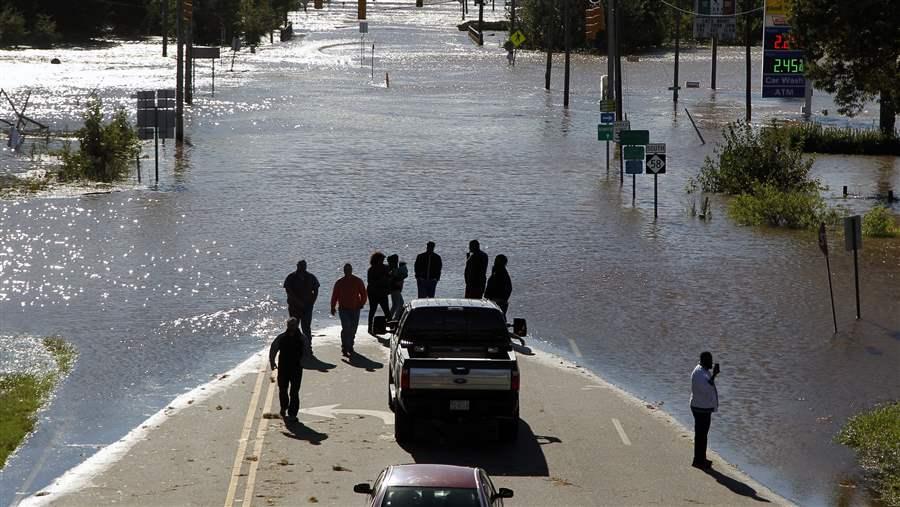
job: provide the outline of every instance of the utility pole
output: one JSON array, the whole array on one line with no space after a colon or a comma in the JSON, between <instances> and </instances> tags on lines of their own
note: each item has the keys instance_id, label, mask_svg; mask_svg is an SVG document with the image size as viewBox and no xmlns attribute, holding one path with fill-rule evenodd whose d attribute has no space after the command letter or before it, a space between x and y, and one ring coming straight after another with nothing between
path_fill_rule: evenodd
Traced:
<instances>
[{"instance_id":1,"label":"utility pole","mask_svg":"<svg viewBox=\"0 0 900 507\"><path fill-rule=\"evenodd\" d=\"M607 73L608 77L607 84L607 96L603 98L609 100L614 99L615 95L613 91L616 74L614 60L616 52L615 43L615 19L616 13L613 0L608 1L609 10L606 17L607 45L608 59L607 66Z\"/></svg>"},{"instance_id":2,"label":"utility pole","mask_svg":"<svg viewBox=\"0 0 900 507\"><path fill-rule=\"evenodd\" d=\"M168 0L163 0L161 3L161 20L162 42L162 56L167 58L168 32Z\"/></svg>"},{"instance_id":3,"label":"utility pole","mask_svg":"<svg viewBox=\"0 0 900 507\"><path fill-rule=\"evenodd\" d=\"M680 44L681 11L676 9L676 21L675 40L674 73L672 91L673 89L673 101L676 105L676 112L679 93L679 68Z\"/></svg>"},{"instance_id":4,"label":"utility pole","mask_svg":"<svg viewBox=\"0 0 900 507\"><path fill-rule=\"evenodd\" d=\"M181 143L184 137L183 133L184 125L184 87L183 64L184 57L183 34L183 0L177 0L176 9L176 30L177 48L176 71L176 142Z\"/></svg>"},{"instance_id":5,"label":"utility pole","mask_svg":"<svg viewBox=\"0 0 900 507\"><path fill-rule=\"evenodd\" d=\"M745 11L747 12L744 17L745 25L746 60L746 108L745 119L748 124L751 120L752 115L751 112L751 47L750 49L751 39L750 16L751 4L751 0L745 0Z\"/></svg>"},{"instance_id":6,"label":"utility pole","mask_svg":"<svg viewBox=\"0 0 900 507\"><path fill-rule=\"evenodd\" d=\"M186 49L185 72L185 85L184 89L185 95L185 103L192 106L193 98L193 65L194 63L192 41L193 33L192 2L186 4L187 14L186 33Z\"/></svg>"},{"instance_id":7,"label":"utility pole","mask_svg":"<svg viewBox=\"0 0 900 507\"><path fill-rule=\"evenodd\" d=\"M565 58L564 81L564 108L568 108L569 104L570 76L570 4L571 0L562 0L564 3L564 40Z\"/></svg>"},{"instance_id":8,"label":"utility pole","mask_svg":"<svg viewBox=\"0 0 900 507\"><path fill-rule=\"evenodd\" d=\"M624 120L623 111L622 80L621 53L621 35L622 21L619 15L619 0L613 0L616 15L615 24L615 93L616 107L616 119L620 121Z\"/></svg>"},{"instance_id":9,"label":"utility pole","mask_svg":"<svg viewBox=\"0 0 900 507\"><path fill-rule=\"evenodd\" d=\"M553 40L553 23L552 21L547 24L547 35L545 38L545 43L547 46L545 80L545 90L550 90L552 68Z\"/></svg>"},{"instance_id":10,"label":"utility pole","mask_svg":"<svg viewBox=\"0 0 900 507\"><path fill-rule=\"evenodd\" d=\"M711 77L711 89L715 90L717 86L716 84L717 68L717 59L718 37L718 33L714 33L712 36L712 54Z\"/></svg>"}]
</instances>

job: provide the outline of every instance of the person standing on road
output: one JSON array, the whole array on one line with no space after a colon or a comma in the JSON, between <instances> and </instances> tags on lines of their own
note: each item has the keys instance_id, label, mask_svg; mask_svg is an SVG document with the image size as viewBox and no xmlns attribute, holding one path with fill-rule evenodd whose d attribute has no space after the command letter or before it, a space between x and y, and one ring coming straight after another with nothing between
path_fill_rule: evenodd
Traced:
<instances>
[{"instance_id":1,"label":"person standing on road","mask_svg":"<svg viewBox=\"0 0 900 507\"><path fill-rule=\"evenodd\" d=\"M390 296L391 300L390 313L392 321L398 319L404 303L402 293L404 281L408 276L408 270L405 262L400 262L398 254L393 254L387 257L390 280Z\"/></svg>"},{"instance_id":2,"label":"person standing on road","mask_svg":"<svg viewBox=\"0 0 900 507\"><path fill-rule=\"evenodd\" d=\"M369 304L368 327L368 331L370 335L375 336L373 328L373 323L377 309L380 306L386 318L390 319L390 312L388 300L388 296L390 291L390 276L388 268L384 263L385 257L383 253L376 251L370 258L370 266L367 272L367 280L368 284L367 289Z\"/></svg>"},{"instance_id":3,"label":"person standing on road","mask_svg":"<svg viewBox=\"0 0 900 507\"><path fill-rule=\"evenodd\" d=\"M506 315L512 290L511 280L506 267L508 261L505 255L500 254L495 257L491 275L487 282L484 294L484 298L493 301L500 307L503 312L504 316Z\"/></svg>"},{"instance_id":4,"label":"person standing on road","mask_svg":"<svg viewBox=\"0 0 900 507\"><path fill-rule=\"evenodd\" d=\"M312 355L311 340L311 325L313 306L318 295L319 283L316 277L307 271L307 264L305 260L300 260L297 264L297 270L286 277L283 286L287 294L289 315L298 319L300 323L301 329L307 340L307 349Z\"/></svg>"},{"instance_id":5,"label":"person standing on road","mask_svg":"<svg viewBox=\"0 0 900 507\"><path fill-rule=\"evenodd\" d=\"M481 299L484 293L487 275L488 262L488 257L486 253L481 251L479 242L476 239L469 242L469 250L465 267L464 276L466 283L464 297L472 299Z\"/></svg>"},{"instance_id":6,"label":"person standing on road","mask_svg":"<svg viewBox=\"0 0 900 507\"><path fill-rule=\"evenodd\" d=\"M365 285L361 279L352 274L352 265L348 263L343 267L344 277L338 279L334 286L331 299L331 315L334 316L337 308L342 327L341 336L341 345L342 355L349 357L353 352L356 331L359 325L360 313L367 300Z\"/></svg>"},{"instance_id":7,"label":"person standing on road","mask_svg":"<svg viewBox=\"0 0 900 507\"><path fill-rule=\"evenodd\" d=\"M436 286L441 276L442 264L441 256L434 252L435 246L435 242L429 241L426 246L426 251L417 256L414 266L415 275L417 282L418 298L432 298L435 296Z\"/></svg>"},{"instance_id":8,"label":"person standing on road","mask_svg":"<svg viewBox=\"0 0 900 507\"><path fill-rule=\"evenodd\" d=\"M287 330L277 336L270 346L269 360L272 371L277 370L277 381L279 390L280 412L281 417L288 421L297 421L297 416L299 409L299 392L301 384L303 371L301 363L306 349L304 336L299 327L299 320L292 316L287 322ZM278 363L274 362L278 354Z\"/></svg>"},{"instance_id":9,"label":"person standing on road","mask_svg":"<svg viewBox=\"0 0 900 507\"><path fill-rule=\"evenodd\" d=\"M692 394L690 401L690 406L695 422L694 455L692 466L703 469L710 469L713 463L706 458L708 435L711 423L711 414L718 409L718 397L715 382L715 378L720 372L718 363L713 364L713 358L711 352L705 351L700 354L699 364L695 367L691 375Z\"/></svg>"}]
</instances>

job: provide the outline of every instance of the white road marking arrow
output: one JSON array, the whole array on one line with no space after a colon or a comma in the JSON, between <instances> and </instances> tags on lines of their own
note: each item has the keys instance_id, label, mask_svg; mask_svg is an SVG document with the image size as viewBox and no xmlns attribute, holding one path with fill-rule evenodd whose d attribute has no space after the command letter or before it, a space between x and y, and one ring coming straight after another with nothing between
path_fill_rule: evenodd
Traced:
<instances>
[{"instance_id":1,"label":"white road marking arrow","mask_svg":"<svg viewBox=\"0 0 900 507\"><path fill-rule=\"evenodd\" d=\"M301 409L300 412L306 414L326 418L334 418L338 415L348 414L374 417L379 418L387 425L394 425L394 419L393 413L385 411L362 409L338 409L339 404L328 405Z\"/></svg>"}]
</instances>

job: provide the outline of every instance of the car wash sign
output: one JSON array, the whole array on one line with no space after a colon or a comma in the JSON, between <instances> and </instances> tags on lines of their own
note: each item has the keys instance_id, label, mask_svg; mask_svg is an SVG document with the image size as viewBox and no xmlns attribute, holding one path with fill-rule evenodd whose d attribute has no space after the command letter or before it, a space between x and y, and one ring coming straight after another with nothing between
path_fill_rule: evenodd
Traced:
<instances>
[{"instance_id":1,"label":"car wash sign","mask_svg":"<svg viewBox=\"0 0 900 507\"><path fill-rule=\"evenodd\" d=\"M762 98L804 98L806 87L804 51L798 47L790 26L788 22L788 0L766 0L765 5L763 44Z\"/></svg>"}]
</instances>

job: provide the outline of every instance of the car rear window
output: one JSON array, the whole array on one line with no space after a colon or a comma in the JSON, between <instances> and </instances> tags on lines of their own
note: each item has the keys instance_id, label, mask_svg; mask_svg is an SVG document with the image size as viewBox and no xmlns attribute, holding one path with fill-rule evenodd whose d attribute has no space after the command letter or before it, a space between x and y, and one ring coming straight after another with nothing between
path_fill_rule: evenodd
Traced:
<instances>
[{"instance_id":1,"label":"car rear window","mask_svg":"<svg viewBox=\"0 0 900 507\"><path fill-rule=\"evenodd\" d=\"M493 308L449 307L425 307L412 310L407 317L403 327L403 339L425 339L442 336L449 332L458 337L465 337L489 339L508 339L508 333L505 320L501 312Z\"/></svg>"},{"instance_id":2,"label":"car rear window","mask_svg":"<svg viewBox=\"0 0 900 507\"><path fill-rule=\"evenodd\" d=\"M476 489L464 488L447 488L404 486L390 486L385 493L381 507L407 507L411 506L436 507L479 507L480 503Z\"/></svg>"}]
</instances>

